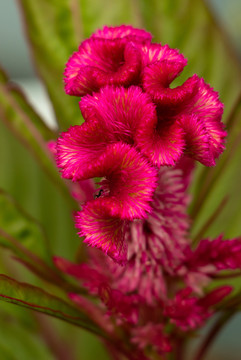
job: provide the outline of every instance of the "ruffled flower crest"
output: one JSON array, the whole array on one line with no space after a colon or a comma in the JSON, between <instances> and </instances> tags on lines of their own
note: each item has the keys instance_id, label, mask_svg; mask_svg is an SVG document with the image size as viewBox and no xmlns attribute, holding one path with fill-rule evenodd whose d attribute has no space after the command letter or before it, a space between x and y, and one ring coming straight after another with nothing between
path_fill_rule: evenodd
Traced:
<instances>
[{"instance_id":1,"label":"ruffled flower crest","mask_svg":"<svg viewBox=\"0 0 241 360\"><path fill-rule=\"evenodd\" d=\"M88 39L81 43L77 52L74 53L68 61L64 72L65 78L65 87L66 93L70 95L81 96L91 93L98 90L105 85L119 85L128 86L139 82L141 67L141 54L136 44L143 43L151 41L151 34L143 30L136 29L130 26L122 26L116 28L112 27L105 27L101 30L99 30Z\"/></svg>"},{"instance_id":2,"label":"ruffled flower crest","mask_svg":"<svg viewBox=\"0 0 241 360\"><path fill-rule=\"evenodd\" d=\"M111 144L107 146L103 154L93 159L93 153L91 164L86 160L86 169L83 162L83 167L72 167L73 161L70 168L68 160L61 158L58 160L62 165L66 164L66 171L68 171L68 177L78 180L95 177L106 177L100 184L101 196L86 203L81 211L76 215L76 225L80 230L79 236L85 236L85 242L91 245L101 249L109 255L115 260L122 264L125 260L126 248L123 243L124 240L125 228L130 220L137 218L145 218L147 213L151 211L150 203L156 186L157 176L157 172L134 148L127 144L118 142L115 144ZM59 147L64 146L64 137L60 142ZM78 157L76 161L78 164Z\"/></svg>"},{"instance_id":3,"label":"ruffled flower crest","mask_svg":"<svg viewBox=\"0 0 241 360\"><path fill-rule=\"evenodd\" d=\"M214 166L216 158L223 152L224 148L225 138L227 134L224 130L224 126L221 120L223 109L223 104L219 101L217 93L201 78L195 75L186 80L183 84L175 88L170 88L171 83L182 71L187 62L185 58L175 49L170 49L167 45L163 46L156 44L147 44L142 47L144 65L142 72L142 85L144 89L151 97L157 108L158 122L148 129L147 136L145 144L155 144L155 148L149 145L149 154L164 153L163 148L168 148L168 152L169 157L158 158L157 155L151 155L154 162L158 165L173 165L181 156L183 152L207 166ZM167 139L163 145L165 138L164 133ZM161 146L159 150L157 146Z\"/></svg>"},{"instance_id":4,"label":"ruffled flower crest","mask_svg":"<svg viewBox=\"0 0 241 360\"><path fill-rule=\"evenodd\" d=\"M216 92L197 75L193 75L178 87L172 89L171 84L187 64L185 57L176 49L172 49L167 45L151 43L151 34L146 31L123 25L116 27L105 27L95 32L91 37L80 44L78 51L74 53L66 64L65 75L65 90L70 95L83 96L80 102L80 108L85 121L81 126L74 126L62 134L57 143L57 163L62 172L62 176L75 182L84 181L97 177L103 178L99 184L99 194L96 199L88 200L76 216L76 224L80 236L84 236L86 244L99 248L117 262L123 264L127 261L127 242L126 232L134 223L138 234L138 222L144 219L153 212L154 193L158 186L157 178L160 166L174 166L185 154L208 166L214 166L216 158L223 152L226 134L221 119L223 108Z\"/></svg>"}]
</instances>

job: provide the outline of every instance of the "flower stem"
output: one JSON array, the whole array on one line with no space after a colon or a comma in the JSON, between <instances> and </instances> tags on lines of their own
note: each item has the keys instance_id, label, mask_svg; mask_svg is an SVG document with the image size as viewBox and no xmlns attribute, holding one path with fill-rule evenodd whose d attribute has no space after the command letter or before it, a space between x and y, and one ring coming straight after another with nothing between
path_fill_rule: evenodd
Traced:
<instances>
[{"instance_id":1,"label":"flower stem","mask_svg":"<svg viewBox=\"0 0 241 360\"><path fill-rule=\"evenodd\" d=\"M187 343L187 339L181 336L177 336L175 341L176 347L175 345L173 360L184 360L185 358L185 351Z\"/></svg>"},{"instance_id":2,"label":"flower stem","mask_svg":"<svg viewBox=\"0 0 241 360\"><path fill-rule=\"evenodd\" d=\"M202 360L206 354L207 351L209 350L210 346L213 342L223 327L231 318L235 313L235 311L233 310L229 310L231 311L226 312L219 317L216 321L204 340L202 344L193 359L194 360Z\"/></svg>"}]
</instances>

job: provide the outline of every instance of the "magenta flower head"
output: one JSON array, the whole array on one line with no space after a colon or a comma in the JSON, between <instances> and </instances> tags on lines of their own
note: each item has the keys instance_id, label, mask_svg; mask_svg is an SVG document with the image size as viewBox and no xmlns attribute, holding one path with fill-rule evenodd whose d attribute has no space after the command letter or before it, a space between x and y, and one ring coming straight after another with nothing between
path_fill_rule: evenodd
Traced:
<instances>
[{"instance_id":1,"label":"magenta flower head","mask_svg":"<svg viewBox=\"0 0 241 360\"><path fill-rule=\"evenodd\" d=\"M148 94L156 109L156 116L152 117L152 121L142 121L135 136L139 141L139 149L156 165L174 165L181 157L185 153L207 166L215 166L215 160L224 149L224 142L226 135L221 119L224 105L218 100L218 94L201 78L195 75L186 80L183 84L175 88L170 87L173 80L181 73L188 61L176 49L172 49L167 45L155 44L151 43L151 35L145 31L122 25L118 27L105 27L93 34L90 38L81 44L78 51L74 53L67 63L65 71L65 87L67 94L81 96L97 92L107 85L121 86L128 87L132 85L137 85Z\"/></svg>"},{"instance_id":2,"label":"magenta flower head","mask_svg":"<svg viewBox=\"0 0 241 360\"><path fill-rule=\"evenodd\" d=\"M214 166L216 158L223 152L226 133L221 120L223 106L218 98L218 94L196 74L186 80L183 84L175 88L170 87L171 83L182 71L187 62L183 55L177 50L165 45L151 43L151 35L146 31L123 25L118 27L106 27L96 32L87 40L80 44L78 51L73 54L67 63L65 71L65 89L67 94L81 96L80 107L84 120L82 126L73 126L58 139L56 159L63 177L77 182L100 177L98 198L87 201L76 215L76 224L80 236L84 236L86 244L99 248L119 263L124 264L127 258L127 239L126 232L137 219L136 230L138 227L138 220L146 219L153 212L155 205L155 192L158 187L158 175L161 166L174 166L185 154L207 166Z\"/></svg>"}]
</instances>

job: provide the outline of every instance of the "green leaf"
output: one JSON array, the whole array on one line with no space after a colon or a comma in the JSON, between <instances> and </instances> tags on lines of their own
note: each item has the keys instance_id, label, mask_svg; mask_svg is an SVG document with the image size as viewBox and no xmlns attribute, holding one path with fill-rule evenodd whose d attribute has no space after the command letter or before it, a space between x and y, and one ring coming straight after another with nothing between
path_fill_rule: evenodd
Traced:
<instances>
[{"instance_id":1,"label":"green leaf","mask_svg":"<svg viewBox=\"0 0 241 360\"><path fill-rule=\"evenodd\" d=\"M11 317L11 313L6 316L0 316L0 350L1 358L5 360L33 360L31 359L40 360L44 359L47 360L54 360L54 358L51 354L49 349L45 345L40 336L38 336L32 328L28 328ZM12 305L6 304L10 307ZM25 314L26 317L26 311Z\"/></svg>"},{"instance_id":2,"label":"green leaf","mask_svg":"<svg viewBox=\"0 0 241 360\"><path fill-rule=\"evenodd\" d=\"M52 256L49 246L49 241L43 228L38 221L24 211L9 194L7 194L4 190L0 189L0 209L4 209L0 218L0 246L10 249L17 256L16 259L25 266L33 273L39 277L62 288L73 290L73 286L68 287L61 275L55 268L53 265Z\"/></svg>"},{"instance_id":3,"label":"green leaf","mask_svg":"<svg viewBox=\"0 0 241 360\"><path fill-rule=\"evenodd\" d=\"M0 300L15 304L33 310L35 310L60 319L78 326L97 334L102 335L100 330L86 315L58 297L54 296L35 286L17 281L9 277L4 275L0 275Z\"/></svg>"},{"instance_id":4,"label":"green leaf","mask_svg":"<svg viewBox=\"0 0 241 360\"><path fill-rule=\"evenodd\" d=\"M0 118L15 136L19 138L24 145L35 158L40 165L60 191L67 197L68 201L72 201L66 188L57 171L56 166L47 147L47 141L56 138L56 134L48 127L40 116L36 112L30 104L19 86L10 82L4 71L0 67Z\"/></svg>"},{"instance_id":5,"label":"green leaf","mask_svg":"<svg viewBox=\"0 0 241 360\"><path fill-rule=\"evenodd\" d=\"M10 348L9 348L4 344L0 344L0 348L1 356L6 360L17 360L16 354L12 352Z\"/></svg>"},{"instance_id":6,"label":"green leaf","mask_svg":"<svg viewBox=\"0 0 241 360\"><path fill-rule=\"evenodd\" d=\"M29 41L32 50L37 72L45 83L48 92L55 111L57 122L65 127L75 123L82 123L82 118L78 106L79 99L65 95L63 87L63 77L64 65L73 51L75 51L80 40L80 35L76 33L76 26L73 20L77 15L75 7L71 7L70 1L62 0L58 1L54 0L49 1L45 0L40 1L20 0L20 3Z\"/></svg>"},{"instance_id":7,"label":"green leaf","mask_svg":"<svg viewBox=\"0 0 241 360\"><path fill-rule=\"evenodd\" d=\"M30 214L41 223L46 231L47 235L55 254L59 254L68 257L73 256L74 252L81 241L77 237L73 222L72 213L75 205L69 199L69 195L64 197L60 192L58 187L50 179L27 150L13 135L4 125L0 120L0 162L1 166L0 177L0 187L12 195L25 211ZM1 208L0 213L4 211L4 208Z\"/></svg>"},{"instance_id":8,"label":"green leaf","mask_svg":"<svg viewBox=\"0 0 241 360\"><path fill-rule=\"evenodd\" d=\"M48 128L41 125L46 131L39 132L39 130L34 123L40 124L35 115L35 113L30 106L30 105L25 102L23 97L18 90L10 88L10 92L5 82L0 85L0 117L8 128L12 131L29 150L43 169L54 183L70 201L70 197L67 189L60 177L57 171L56 166L47 147L47 144L42 133L46 134Z\"/></svg>"},{"instance_id":9,"label":"green leaf","mask_svg":"<svg viewBox=\"0 0 241 360\"><path fill-rule=\"evenodd\" d=\"M1 67L0 68L0 84L2 84L5 90L14 98L16 102L23 112L23 113L28 114L28 116L37 129L41 134L45 141L47 141L55 138L57 136L56 135L53 130L51 130L40 116L30 104L24 93L18 85L10 81L10 80L7 75Z\"/></svg>"},{"instance_id":10,"label":"green leaf","mask_svg":"<svg viewBox=\"0 0 241 360\"><path fill-rule=\"evenodd\" d=\"M36 220L22 209L11 196L4 191L0 189L0 208L5 210L1 210L0 223L0 228L9 234L20 242L26 248L48 262L49 262L51 258L49 246L50 245L46 237L46 235L42 227L37 220ZM11 249L19 255L19 250L14 247L14 245L0 235L0 244Z\"/></svg>"}]
</instances>

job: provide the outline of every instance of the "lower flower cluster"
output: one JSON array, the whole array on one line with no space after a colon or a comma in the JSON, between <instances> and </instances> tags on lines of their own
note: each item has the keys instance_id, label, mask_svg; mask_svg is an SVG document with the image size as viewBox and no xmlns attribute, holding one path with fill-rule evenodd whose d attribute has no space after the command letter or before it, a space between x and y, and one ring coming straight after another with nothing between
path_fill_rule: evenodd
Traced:
<instances>
[{"instance_id":1,"label":"lower flower cluster","mask_svg":"<svg viewBox=\"0 0 241 360\"><path fill-rule=\"evenodd\" d=\"M155 353L163 355L172 351L183 336L200 329L214 313L216 306L232 292L232 287L226 285L208 291L207 286L220 271L227 270L241 269L241 239L223 240L221 236L214 240L202 239L196 249L192 249L188 236L189 220L187 213L187 206L189 202L189 197L186 192L191 176L193 165L187 158L175 168L162 168L158 175L158 185L151 204L153 211L146 219L133 221L125 233L125 240L128 245L128 260L125 266L120 266L94 248L88 248L88 263L74 264L63 258L55 257L54 262L58 269L76 279L81 287L85 287L93 297L99 299L99 303L92 304L90 312L95 319L97 310L100 322L111 329L113 325L129 337L134 352L138 356L129 359L148 359L155 358ZM78 294L69 294L70 298L78 306L83 307L83 297Z\"/></svg>"}]
</instances>

